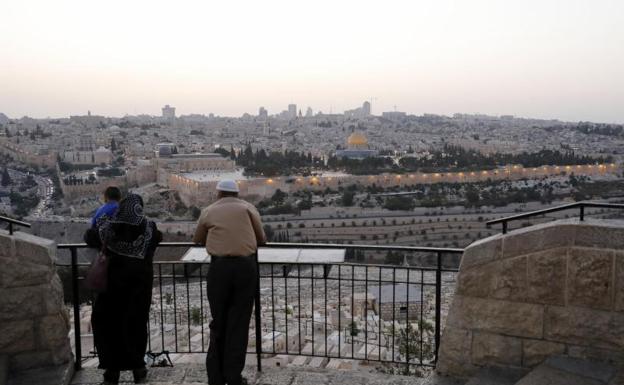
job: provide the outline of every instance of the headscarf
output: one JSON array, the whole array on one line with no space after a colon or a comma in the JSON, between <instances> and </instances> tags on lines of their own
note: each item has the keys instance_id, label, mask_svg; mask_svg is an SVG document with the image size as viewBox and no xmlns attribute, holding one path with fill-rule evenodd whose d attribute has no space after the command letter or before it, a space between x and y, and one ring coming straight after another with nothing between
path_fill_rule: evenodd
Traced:
<instances>
[{"instance_id":1,"label":"headscarf","mask_svg":"<svg viewBox=\"0 0 624 385\"><path fill-rule=\"evenodd\" d=\"M120 202L118 209L115 215L110 218L106 218L98 224L98 228L100 239L107 249L119 255L134 258L141 259L145 258L152 240L154 228L153 224L145 216L143 210L143 199L138 195L134 194L130 194Z\"/></svg>"}]
</instances>

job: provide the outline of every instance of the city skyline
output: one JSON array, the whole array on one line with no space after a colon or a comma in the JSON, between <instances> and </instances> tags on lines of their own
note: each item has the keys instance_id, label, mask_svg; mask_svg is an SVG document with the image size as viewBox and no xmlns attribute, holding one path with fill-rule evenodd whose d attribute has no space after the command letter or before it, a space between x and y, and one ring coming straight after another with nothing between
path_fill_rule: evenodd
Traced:
<instances>
[{"instance_id":1,"label":"city skyline","mask_svg":"<svg viewBox=\"0 0 624 385\"><path fill-rule=\"evenodd\" d=\"M616 1L532 1L519 4L483 0L465 4L453 1L395 3L387 5L376 2L330 2L215 4L188 1L177 4L141 1L92 4L69 0L58 3L39 1L8 1L0 5L5 20L0 27L0 69L0 111L12 118L27 116L38 118L85 114L90 109L95 115L116 116L144 114L157 115L166 103L178 108L177 116L191 113L239 116L246 112L255 115L261 105L274 115L293 102L304 112L309 105L316 111L340 113L361 105L364 100L372 101L374 115L396 109L418 115L425 113L451 115L455 113L505 115L569 121L624 122L624 49L624 26L617 17L624 14L624 4Z\"/></svg>"}]
</instances>

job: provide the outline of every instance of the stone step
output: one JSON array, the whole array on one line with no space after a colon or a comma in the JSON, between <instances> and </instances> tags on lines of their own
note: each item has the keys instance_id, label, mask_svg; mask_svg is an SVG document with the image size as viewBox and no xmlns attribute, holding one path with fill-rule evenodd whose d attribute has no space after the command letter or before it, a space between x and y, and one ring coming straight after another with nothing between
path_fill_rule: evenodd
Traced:
<instances>
[{"instance_id":1,"label":"stone step","mask_svg":"<svg viewBox=\"0 0 624 385\"><path fill-rule=\"evenodd\" d=\"M495 367L481 368L477 374L470 379L465 385L514 385L520 379L526 375L528 371L524 369L501 368Z\"/></svg>"},{"instance_id":2,"label":"stone step","mask_svg":"<svg viewBox=\"0 0 624 385\"><path fill-rule=\"evenodd\" d=\"M612 365L602 362L593 361L563 356L552 356L516 383L516 385L623 385L616 382L620 378L624 371L618 374L618 368Z\"/></svg>"}]
</instances>

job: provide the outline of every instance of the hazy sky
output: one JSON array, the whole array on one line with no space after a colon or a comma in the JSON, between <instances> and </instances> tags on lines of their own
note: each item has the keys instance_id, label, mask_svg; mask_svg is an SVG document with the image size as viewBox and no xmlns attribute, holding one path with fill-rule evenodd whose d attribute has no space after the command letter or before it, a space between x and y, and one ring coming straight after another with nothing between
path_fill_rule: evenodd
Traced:
<instances>
[{"instance_id":1,"label":"hazy sky","mask_svg":"<svg viewBox=\"0 0 624 385\"><path fill-rule=\"evenodd\" d=\"M263 105L272 113L280 112L291 102L325 112L354 108L372 97L374 114L394 109L415 113L481 113L624 123L624 0L502 0L358 1L334 0L241 1L71 0L1 0L0 5L0 111L10 116L55 117L91 113L113 116L144 113L157 115L164 104L176 106L178 114L214 112L219 115L239 115L245 112L255 113Z\"/></svg>"}]
</instances>

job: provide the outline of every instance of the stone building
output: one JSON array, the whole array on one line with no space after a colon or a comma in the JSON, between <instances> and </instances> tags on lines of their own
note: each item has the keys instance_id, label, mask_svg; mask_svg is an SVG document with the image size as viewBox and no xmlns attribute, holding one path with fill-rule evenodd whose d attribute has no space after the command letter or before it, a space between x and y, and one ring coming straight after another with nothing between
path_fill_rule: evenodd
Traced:
<instances>
[{"instance_id":1,"label":"stone building","mask_svg":"<svg viewBox=\"0 0 624 385\"><path fill-rule=\"evenodd\" d=\"M412 321L420 318L421 308L425 300L420 287L412 284L407 287L407 285L398 284L394 285L371 286L368 290L368 294L369 302L376 314L378 314L383 321L390 321L394 320L400 322Z\"/></svg>"}]
</instances>

